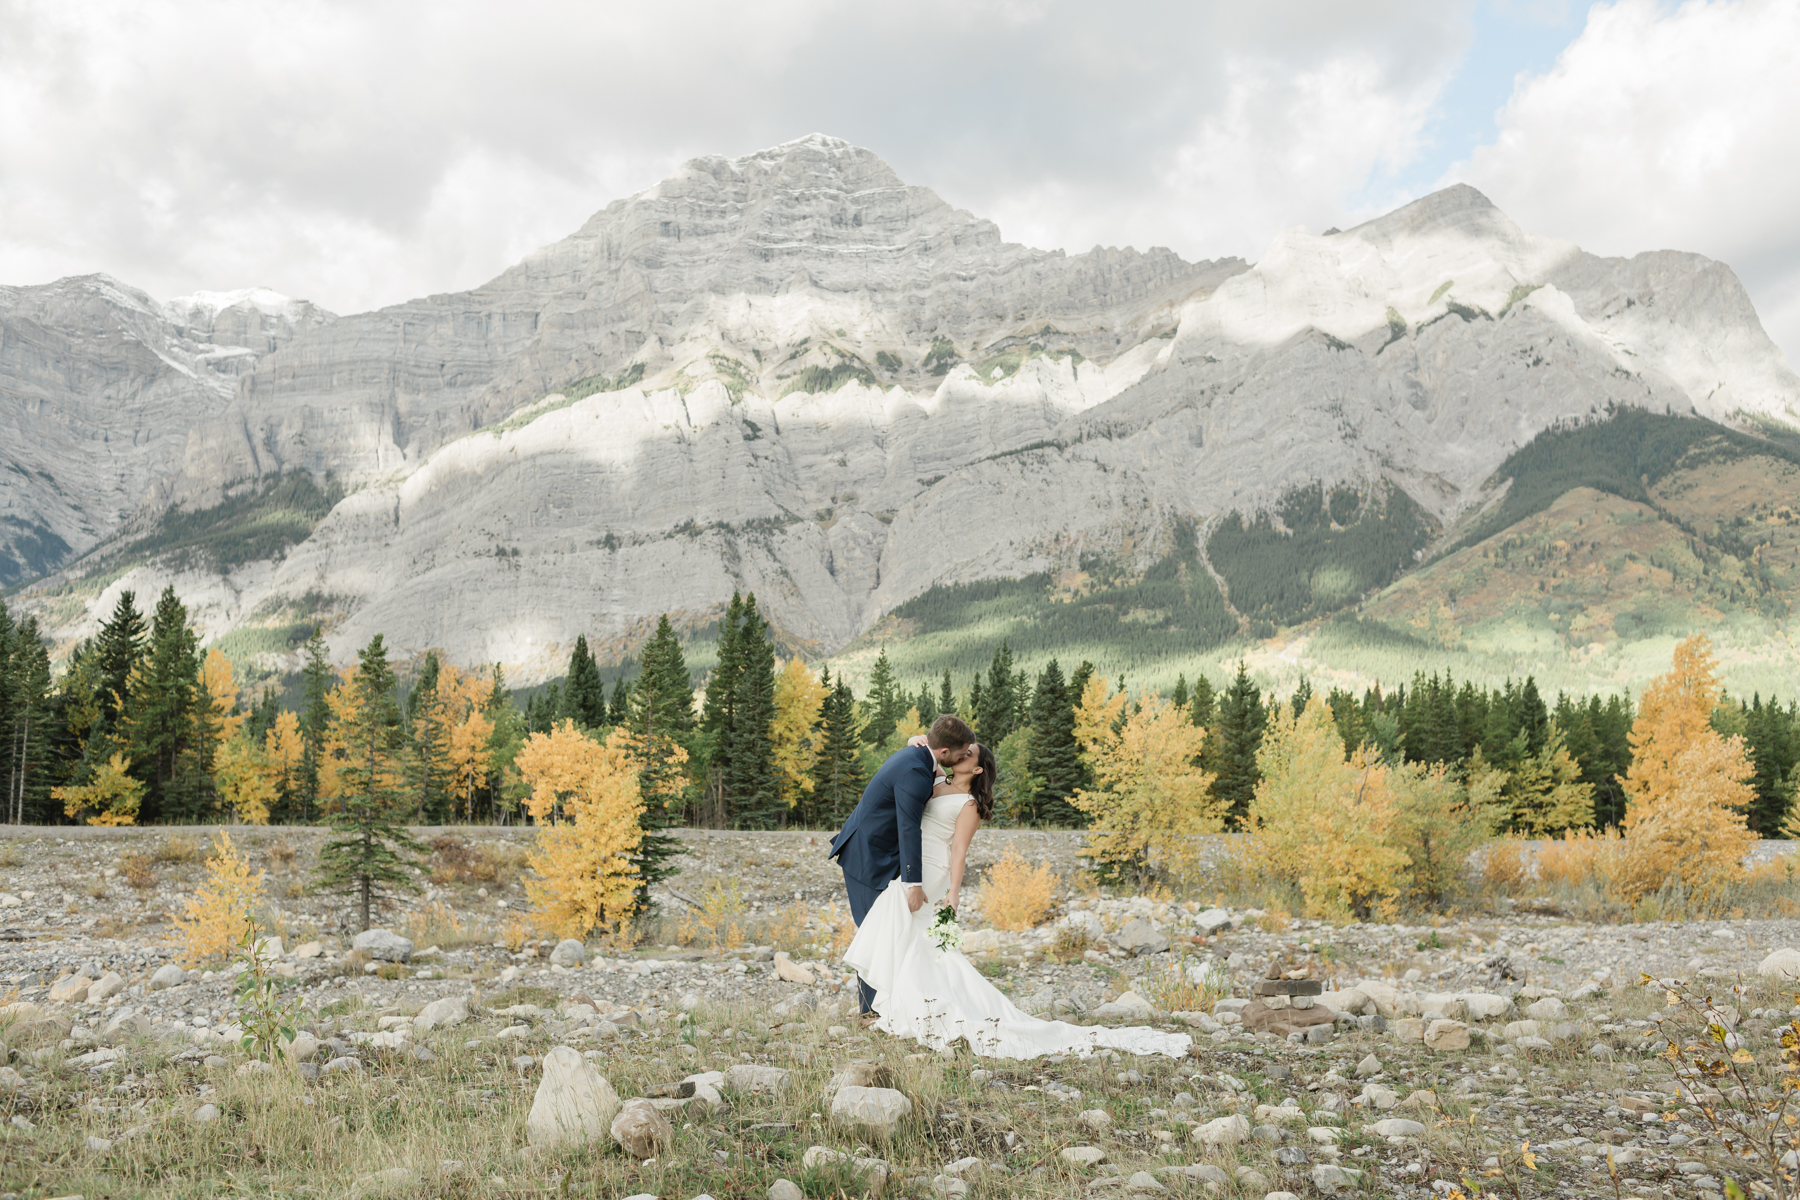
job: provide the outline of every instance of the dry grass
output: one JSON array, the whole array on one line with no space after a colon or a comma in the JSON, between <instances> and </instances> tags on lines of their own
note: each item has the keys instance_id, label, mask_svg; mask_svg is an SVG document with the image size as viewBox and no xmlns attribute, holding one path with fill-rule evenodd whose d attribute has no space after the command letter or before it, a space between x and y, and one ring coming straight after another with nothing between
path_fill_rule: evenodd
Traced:
<instances>
[{"instance_id":1,"label":"dry grass","mask_svg":"<svg viewBox=\"0 0 1800 1200\"><path fill-rule=\"evenodd\" d=\"M461 838L445 835L432 839L428 868L432 880L440 886L461 885L486 886L497 889L505 888L517 881L528 866L529 849L505 843L473 844Z\"/></svg>"},{"instance_id":2,"label":"dry grass","mask_svg":"<svg viewBox=\"0 0 1800 1200\"><path fill-rule=\"evenodd\" d=\"M1182 956L1175 958L1159 971L1145 976L1138 991L1159 1010L1167 1012L1210 1012L1214 1002L1231 993L1229 979L1211 965Z\"/></svg>"},{"instance_id":3,"label":"dry grass","mask_svg":"<svg viewBox=\"0 0 1800 1200\"><path fill-rule=\"evenodd\" d=\"M472 922L464 922L448 904L433 902L424 908L407 914L399 924L402 934L421 948L434 945L447 950L490 940L491 935L475 928Z\"/></svg>"},{"instance_id":4,"label":"dry grass","mask_svg":"<svg viewBox=\"0 0 1800 1200\"><path fill-rule=\"evenodd\" d=\"M203 849L203 842L195 835L183 833L175 833L166 837L154 851L152 857L155 862L179 864L193 863L199 860Z\"/></svg>"},{"instance_id":5,"label":"dry grass","mask_svg":"<svg viewBox=\"0 0 1800 1200\"><path fill-rule=\"evenodd\" d=\"M128 885L137 890L146 890L155 886L156 880L152 857L138 852L129 852L119 859L119 868Z\"/></svg>"},{"instance_id":6,"label":"dry grass","mask_svg":"<svg viewBox=\"0 0 1800 1200\"><path fill-rule=\"evenodd\" d=\"M1790 918L1800 914L1800 864L1793 855L1785 855L1741 871L1727 880L1690 887L1671 871L1660 886L1633 899L1634 888L1621 887L1619 867L1628 851L1629 839L1611 831L1575 831L1536 848L1510 839L1490 844L1482 861L1482 877L1493 899L1511 899L1521 910L1600 923L1708 920L1724 918Z\"/></svg>"},{"instance_id":7,"label":"dry grass","mask_svg":"<svg viewBox=\"0 0 1800 1200\"><path fill-rule=\"evenodd\" d=\"M24 857L18 846L9 840L0 844L0 868L7 868L19 866L24 862Z\"/></svg>"},{"instance_id":8,"label":"dry grass","mask_svg":"<svg viewBox=\"0 0 1800 1200\"><path fill-rule=\"evenodd\" d=\"M263 852L266 860L278 867L284 869L291 867L295 859L297 851L293 844L285 838L280 838L270 843L265 847Z\"/></svg>"},{"instance_id":9,"label":"dry grass","mask_svg":"<svg viewBox=\"0 0 1800 1200\"><path fill-rule=\"evenodd\" d=\"M990 925L1003 930L1018 931L1030 929L1041 923L1049 913L1060 880L1045 862L1031 867L1014 847L1010 847L989 870L981 892L981 913Z\"/></svg>"}]
</instances>

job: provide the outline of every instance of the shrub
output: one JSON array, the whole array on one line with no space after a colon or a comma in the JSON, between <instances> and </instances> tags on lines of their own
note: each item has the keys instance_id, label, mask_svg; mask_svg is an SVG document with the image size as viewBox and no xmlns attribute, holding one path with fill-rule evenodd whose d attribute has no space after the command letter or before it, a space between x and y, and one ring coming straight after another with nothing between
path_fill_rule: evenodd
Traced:
<instances>
[{"instance_id":1,"label":"shrub","mask_svg":"<svg viewBox=\"0 0 1800 1200\"><path fill-rule=\"evenodd\" d=\"M1231 992L1230 980L1222 971L1211 964L1177 958L1161 969L1145 976L1137 986L1138 993L1162 1012L1209 1012L1215 1002Z\"/></svg>"},{"instance_id":2,"label":"shrub","mask_svg":"<svg viewBox=\"0 0 1800 1200\"><path fill-rule=\"evenodd\" d=\"M198 837L188 834L177 833L169 836L153 851L153 861L165 863L189 863L199 860L202 848L202 842Z\"/></svg>"},{"instance_id":3,"label":"shrub","mask_svg":"<svg viewBox=\"0 0 1800 1200\"><path fill-rule=\"evenodd\" d=\"M677 924L677 940L683 944L699 943L708 947L737 948L745 943L748 926L745 916L746 909L741 890L735 879L718 879L709 882L703 890L701 908L684 914Z\"/></svg>"},{"instance_id":4,"label":"shrub","mask_svg":"<svg viewBox=\"0 0 1800 1200\"><path fill-rule=\"evenodd\" d=\"M1056 888L1061 881L1046 862L1032 868L1013 846L989 869L981 894L982 913L989 924L1002 930L1017 931L1029 929L1041 923L1050 910Z\"/></svg>"},{"instance_id":5,"label":"shrub","mask_svg":"<svg viewBox=\"0 0 1800 1200\"><path fill-rule=\"evenodd\" d=\"M133 852L123 855L119 861L119 867L122 875L130 886L138 890L145 890L154 886L156 881L151 858L145 854Z\"/></svg>"},{"instance_id":6,"label":"shrub","mask_svg":"<svg viewBox=\"0 0 1800 1200\"><path fill-rule=\"evenodd\" d=\"M1092 946L1092 941L1085 930L1075 926L1065 926L1058 929L1047 953L1052 958L1060 962L1067 963L1080 960Z\"/></svg>"},{"instance_id":7,"label":"shrub","mask_svg":"<svg viewBox=\"0 0 1800 1200\"><path fill-rule=\"evenodd\" d=\"M1505 893L1511 893L1521 889L1529 876L1529 851L1521 842L1509 839L1497 841L1488 846L1482 860L1482 875L1488 886Z\"/></svg>"},{"instance_id":8,"label":"shrub","mask_svg":"<svg viewBox=\"0 0 1800 1200\"><path fill-rule=\"evenodd\" d=\"M1547 885L1568 887L1577 886L1596 879L1603 881L1610 880L1616 867L1621 849L1620 834L1616 828L1603 831L1573 830L1566 832L1562 838L1549 840L1539 851L1536 860L1537 878Z\"/></svg>"},{"instance_id":9,"label":"shrub","mask_svg":"<svg viewBox=\"0 0 1800 1200\"><path fill-rule=\"evenodd\" d=\"M97 826L134 825L144 792L143 783L129 776L125 754L115 751L105 763L97 767L88 783L51 788L53 798L63 803L65 814L70 817L82 816L87 824Z\"/></svg>"},{"instance_id":10,"label":"shrub","mask_svg":"<svg viewBox=\"0 0 1800 1200\"><path fill-rule=\"evenodd\" d=\"M1412 765L1395 766L1390 777L1398 805L1392 831L1393 842L1406 858L1407 897L1414 907L1444 909L1464 895L1469 883L1467 863L1471 853L1491 838L1504 815L1494 793L1495 779L1478 777L1467 786L1452 777L1443 763L1428 767Z\"/></svg>"},{"instance_id":11,"label":"shrub","mask_svg":"<svg viewBox=\"0 0 1800 1200\"><path fill-rule=\"evenodd\" d=\"M221 831L214 852L207 864L208 878L186 905L184 915L169 914L183 941L183 960L190 966L231 951L252 927L254 910L264 899L264 872L251 872L248 862L239 854L228 832Z\"/></svg>"}]
</instances>

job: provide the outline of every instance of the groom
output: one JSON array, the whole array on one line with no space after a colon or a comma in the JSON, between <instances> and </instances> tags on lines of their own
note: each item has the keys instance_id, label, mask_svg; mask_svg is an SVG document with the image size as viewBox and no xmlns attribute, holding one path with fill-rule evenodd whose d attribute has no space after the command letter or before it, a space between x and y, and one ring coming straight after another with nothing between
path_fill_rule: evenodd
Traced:
<instances>
[{"instance_id":1,"label":"groom","mask_svg":"<svg viewBox=\"0 0 1800 1200\"><path fill-rule=\"evenodd\" d=\"M878 896L897 877L912 885L905 890L910 911L916 912L927 901L922 885L921 818L939 774L937 766L952 766L966 757L975 737L966 723L952 713L937 717L927 735L927 747L906 746L891 756L870 781L854 811L832 841L828 858L836 858L843 872L853 921L860 926ZM859 1009L866 1016L872 1012L874 990L859 978Z\"/></svg>"}]
</instances>

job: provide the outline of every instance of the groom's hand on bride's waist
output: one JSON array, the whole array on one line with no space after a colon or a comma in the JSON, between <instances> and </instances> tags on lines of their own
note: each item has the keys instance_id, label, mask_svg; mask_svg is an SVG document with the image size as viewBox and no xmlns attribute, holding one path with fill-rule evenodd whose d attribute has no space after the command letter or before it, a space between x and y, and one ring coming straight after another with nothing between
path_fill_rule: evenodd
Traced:
<instances>
[{"instance_id":1,"label":"groom's hand on bride's waist","mask_svg":"<svg viewBox=\"0 0 1800 1200\"><path fill-rule=\"evenodd\" d=\"M906 897L910 912L916 912L926 904L926 896L921 885L914 884L908 886L906 890Z\"/></svg>"}]
</instances>

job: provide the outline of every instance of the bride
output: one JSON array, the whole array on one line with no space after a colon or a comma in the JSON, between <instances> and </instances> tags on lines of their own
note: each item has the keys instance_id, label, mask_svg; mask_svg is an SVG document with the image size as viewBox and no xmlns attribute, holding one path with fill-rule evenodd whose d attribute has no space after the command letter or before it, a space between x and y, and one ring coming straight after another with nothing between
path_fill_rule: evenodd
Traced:
<instances>
[{"instance_id":1,"label":"bride","mask_svg":"<svg viewBox=\"0 0 1800 1200\"><path fill-rule=\"evenodd\" d=\"M964 1038L979 1056L1020 1059L1056 1054L1086 1055L1100 1047L1140 1054L1184 1058L1192 1042L1188 1035L1145 1028L1114 1028L1041 1020L1016 1007L984 978L958 949L940 950L927 936L940 905L956 908L970 844L981 824L992 816L995 761L990 749L978 744L934 790L921 820L923 884L929 903L910 912L903 882L896 878L874 903L843 957L875 991L876 1028L940 1049Z\"/></svg>"}]
</instances>

